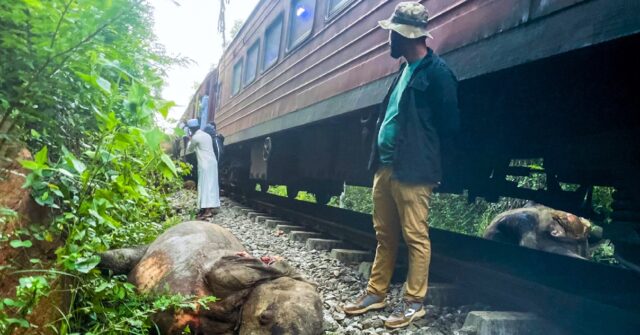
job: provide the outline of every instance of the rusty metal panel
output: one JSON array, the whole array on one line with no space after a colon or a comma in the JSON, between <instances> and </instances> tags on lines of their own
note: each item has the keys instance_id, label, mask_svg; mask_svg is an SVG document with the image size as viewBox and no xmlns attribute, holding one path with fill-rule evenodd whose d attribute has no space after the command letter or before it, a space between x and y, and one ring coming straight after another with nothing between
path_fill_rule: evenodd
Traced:
<instances>
[{"instance_id":1,"label":"rusty metal panel","mask_svg":"<svg viewBox=\"0 0 640 335\"><path fill-rule=\"evenodd\" d=\"M457 8L465 5L471 2L475 2L477 0L429 0L427 1L423 0L419 2L421 2L427 9L429 13L429 26L436 19L439 17L449 13L453 11Z\"/></svg>"},{"instance_id":2,"label":"rusty metal panel","mask_svg":"<svg viewBox=\"0 0 640 335\"><path fill-rule=\"evenodd\" d=\"M492 1L468 1L435 18L432 23L431 33L435 38L430 43L435 50L442 54L490 37L511 29L527 21L529 16L529 1L517 0L494 0Z\"/></svg>"},{"instance_id":3,"label":"rusty metal panel","mask_svg":"<svg viewBox=\"0 0 640 335\"><path fill-rule=\"evenodd\" d=\"M278 117L270 119L255 126L243 129L226 137L225 143L234 143L261 136L263 136L286 129L304 125L334 117L340 115L340 110L359 110L380 103L384 97L386 91L393 80L393 76L387 76L387 77L371 82L365 85L330 98L325 99L318 103L294 112Z\"/></svg>"},{"instance_id":4,"label":"rusty metal panel","mask_svg":"<svg viewBox=\"0 0 640 335\"><path fill-rule=\"evenodd\" d=\"M531 0L531 11L530 18L533 20L550 14L568 7L589 0Z\"/></svg>"},{"instance_id":5,"label":"rusty metal panel","mask_svg":"<svg viewBox=\"0 0 640 335\"><path fill-rule=\"evenodd\" d=\"M279 62L234 96L230 96L232 64L246 53L247 46L263 34L265 27L280 14L284 14L282 44L286 40L289 1L262 0L242 33L242 38L233 43L220 61L219 80L222 84L221 105L215 116L220 130L226 135L257 133L242 131L270 121L269 129L275 129L273 121L371 83L396 71L400 63L388 56L387 32L377 27L377 21L388 17L399 0L357 0L342 13L328 21L317 17L312 36L293 52L288 54L281 53ZM431 14L430 29L435 38L428 44L444 57L460 79L469 78L622 36L638 32L640 25L638 16L640 1L616 0L429 0L424 2ZM323 5L319 1L318 14L324 15Z\"/></svg>"},{"instance_id":6,"label":"rusty metal panel","mask_svg":"<svg viewBox=\"0 0 640 335\"><path fill-rule=\"evenodd\" d=\"M549 15L543 20L536 20L518 28L500 34L499 38L486 39L473 45L457 49L443 56L454 70L461 81L466 79L535 60L640 32L640 1L616 0L595 0L585 2L564 10L561 15Z\"/></svg>"}]
</instances>

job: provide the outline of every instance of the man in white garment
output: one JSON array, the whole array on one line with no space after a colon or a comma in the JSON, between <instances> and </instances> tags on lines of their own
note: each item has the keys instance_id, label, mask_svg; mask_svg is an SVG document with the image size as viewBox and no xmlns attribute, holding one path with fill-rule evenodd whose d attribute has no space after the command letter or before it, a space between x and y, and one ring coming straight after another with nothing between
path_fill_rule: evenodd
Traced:
<instances>
[{"instance_id":1,"label":"man in white garment","mask_svg":"<svg viewBox=\"0 0 640 335\"><path fill-rule=\"evenodd\" d=\"M198 187L198 206L202 212L198 215L198 219L205 219L214 215L214 210L217 211L220 206L217 160L213 148L211 136L200 129L198 119L191 119L186 122L190 132L190 141L187 147L187 154L195 152L197 157Z\"/></svg>"}]
</instances>

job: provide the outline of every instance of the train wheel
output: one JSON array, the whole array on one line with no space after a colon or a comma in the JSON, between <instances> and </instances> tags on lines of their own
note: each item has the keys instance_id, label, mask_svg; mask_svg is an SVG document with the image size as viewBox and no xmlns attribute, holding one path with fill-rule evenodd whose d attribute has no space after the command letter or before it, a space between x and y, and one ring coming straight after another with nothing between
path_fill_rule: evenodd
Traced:
<instances>
[{"instance_id":1,"label":"train wheel","mask_svg":"<svg viewBox=\"0 0 640 335\"><path fill-rule=\"evenodd\" d=\"M267 192L269 188L269 184L265 182L259 182L257 183L260 187L260 192L263 193L267 193Z\"/></svg>"},{"instance_id":2,"label":"train wheel","mask_svg":"<svg viewBox=\"0 0 640 335\"><path fill-rule=\"evenodd\" d=\"M229 177L230 186L244 193L249 192L255 189L255 183L253 183L249 180L247 171L243 169L239 168L232 168Z\"/></svg>"},{"instance_id":3,"label":"train wheel","mask_svg":"<svg viewBox=\"0 0 640 335\"><path fill-rule=\"evenodd\" d=\"M331 199L332 196L330 194L321 192L317 192L319 193L314 193L316 200L317 203L320 204L328 204Z\"/></svg>"},{"instance_id":4,"label":"train wheel","mask_svg":"<svg viewBox=\"0 0 640 335\"><path fill-rule=\"evenodd\" d=\"M290 199L295 199L300 191L299 188L295 187L296 186L287 185L287 197Z\"/></svg>"}]
</instances>

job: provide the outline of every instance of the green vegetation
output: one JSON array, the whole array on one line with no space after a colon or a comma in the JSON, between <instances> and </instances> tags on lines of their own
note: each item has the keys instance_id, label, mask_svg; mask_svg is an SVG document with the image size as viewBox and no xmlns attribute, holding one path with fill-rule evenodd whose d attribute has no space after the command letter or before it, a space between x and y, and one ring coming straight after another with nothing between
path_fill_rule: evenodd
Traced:
<instances>
[{"instance_id":1,"label":"green vegetation","mask_svg":"<svg viewBox=\"0 0 640 335\"><path fill-rule=\"evenodd\" d=\"M498 202L492 203L479 198L470 202L466 194L448 194L434 193L431 198L430 205L429 226L474 236L482 236L486 228L496 215L508 210L525 206L525 200L502 197ZM340 197L333 197L329 205L371 214L373 207L371 196L371 188L354 186L346 186L343 193ZM594 187L593 205L596 212L604 217L604 221L594 222L599 225L605 225L609 223L610 219L613 188L609 187ZM592 259L597 262L608 263L612 264L618 262L613 258L614 246L611 242L605 241L599 245L593 250ZM527 180L528 177L517 177L522 178L521 182L526 185L532 185L536 183L531 179L544 180L539 175ZM540 188L545 187L538 184L533 186Z\"/></svg>"},{"instance_id":2,"label":"green vegetation","mask_svg":"<svg viewBox=\"0 0 640 335\"><path fill-rule=\"evenodd\" d=\"M43 298L69 301L56 312L58 320L46 326L57 329L57 333L114 334L126 333L145 334L154 326L148 316L158 311L174 308L191 308L215 298L195 299L191 297L170 296L154 298L139 295L125 277L103 277L96 267L100 260L98 253L112 248L149 242L163 230L171 213L165 196L177 186L183 166L178 166L160 149L166 135L153 124L159 114L165 117L172 103L156 98L162 83L163 67L179 60L168 58L154 40L149 8L145 1L129 0L94 1L56 0L19 0L0 2L0 101L0 156L5 156L11 147L26 145L35 154L33 160L21 161L22 166L30 171L24 187L30 187L38 204L49 207L55 219L49 224L24 227L0 238L16 249L28 249L39 243L49 242L58 245L53 260L31 258L29 271L15 272L21 264L11 264L1 271L20 276L15 297L7 297L0 301L0 334L11 334L17 327L30 328L29 316ZM0 225L16 215L10 211L2 210Z\"/></svg>"},{"instance_id":3,"label":"green vegetation","mask_svg":"<svg viewBox=\"0 0 640 335\"><path fill-rule=\"evenodd\" d=\"M481 236L487 226L496 215L508 209L520 207L524 204L524 201L505 198L496 203L491 203L478 198L473 202L469 202L466 195L434 193L431 198L430 205L429 226L471 235ZM371 214L373 210L373 205L371 197L371 188L355 186L346 186L343 193L340 197L333 197L329 205Z\"/></svg>"},{"instance_id":4,"label":"green vegetation","mask_svg":"<svg viewBox=\"0 0 640 335\"><path fill-rule=\"evenodd\" d=\"M436 193L432 195L430 205L431 211L429 217L429 226L471 235L481 236L487 226L496 215L504 211L514 208L522 207L526 201L516 199L504 198L495 204L479 199L469 203L466 195ZM342 194L338 197L334 196L328 205L365 213L372 214L373 206L371 195L371 188L366 187L346 185ZM285 185L271 185L267 193L285 197L288 193ZM313 194L301 190L295 199L312 202L316 202ZM256 185L256 190L260 191L260 186Z\"/></svg>"},{"instance_id":5,"label":"green vegetation","mask_svg":"<svg viewBox=\"0 0 640 335\"><path fill-rule=\"evenodd\" d=\"M467 194L448 194L434 193L431 198L430 203L429 226L474 236L482 236L486 228L496 215L508 210L522 207L526 204L526 200L503 197L497 202L492 203L480 198L469 200ZM374 211L371 195L371 188L365 187L346 185L341 195L331 199L328 205L370 214ZM528 176L507 176L508 181L518 182L518 187L540 190L546 188L546 177L541 159L535 160L514 160L510 165L515 166L528 167L533 172ZM597 224L608 224L610 220L613 189L609 187L594 187L593 196L593 203L594 211L603 217ZM594 252L594 260L612 263L613 245L606 243ZM268 192L277 195L283 196L287 195L285 186L270 186ZM315 196L306 192L300 192L297 199L315 202ZM566 184L560 184L565 191L576 190L580 185Z\"/></svg>"},{"instance_id":6,"label":"green vegetation","mask_svg":"<svg viewBox=\"0 0 640 335\"><path fill-rule=\"evenodd\" d=\"M280 196L286 197L287 195L287 190L286 186L280 185L270 185L267 191L268 193ZM300 191L296 197L295 199L314 203L316 202L315 197L313 194L304 191Z\"/></svg>"},{"instance_id":7,"label":"green vegetation","mask_svg":"<svg viewBox=\"0 0 640 335\"><path fill-rule=\"evenodd\" d=\"M373 206L371 192L371 188L367 187L353 186L348 185L344 187L343 192L339 197L333 197L329 203L332 206L339 207L370 214L373 212Z\"/></svg>"}]
</instances>

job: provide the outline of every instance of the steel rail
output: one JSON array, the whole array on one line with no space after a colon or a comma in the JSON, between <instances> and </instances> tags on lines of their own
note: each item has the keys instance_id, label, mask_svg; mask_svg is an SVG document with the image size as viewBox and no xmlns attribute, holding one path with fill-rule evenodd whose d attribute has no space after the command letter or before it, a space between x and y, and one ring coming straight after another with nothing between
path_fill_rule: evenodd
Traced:
<instances>
[{"instance_id":1,"label":"steel rail","mask_svg":"<svg viewBox=\"0 0 640 335\"><path fill-rule=\"evenodd\" d=\"M505 308L532 312L551 322L568 334L637 334L640 327L640 276L635 272L622 268L573 258L455 233L440 229L430 228L432 247L431 272L479 295L488 303ZM370 215L328 206L320 205L257 192L244 193L244 201L253 207L286 219L368 250L374 250L376 243Z\"/></svg>"}]
</instances>

